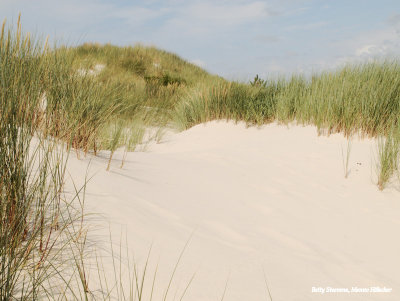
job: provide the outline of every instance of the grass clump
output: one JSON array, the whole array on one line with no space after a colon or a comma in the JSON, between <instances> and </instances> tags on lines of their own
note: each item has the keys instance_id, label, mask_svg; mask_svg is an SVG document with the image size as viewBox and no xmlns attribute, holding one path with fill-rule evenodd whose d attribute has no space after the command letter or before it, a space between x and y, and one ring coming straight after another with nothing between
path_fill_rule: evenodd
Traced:
<instances>
[{"instance_id":1,"label":"grass clump","mask_svg":"<svg viewBox=\"0 0 400 301\"><path fill-rule=\"evenodd\" d=\"M395 61L386 61L384 62L376 62L346 67L335 72L324 73L312 76L309 80L299 74L287 80L282 79L265 81L257 77L248 85L235 82L231 83L225 82L221 85L216 87L205 86L201 90L201 97L197 101L204 102L204 111L208 111L207 115L212 119L214 114L224 118L231 118L257 124L277 120L285 123L294 120L303 123L314 124L323 129L327 129L329 133L342 132L349 134L356 131L361 131L368 136L386 135L391 124L396 121L399 113L400 88L400 65ZM187 115L186 129L200 122L195 116ZM177 114L191 106L196 106L195 100L188 97L184 107L178 108ZM217 97L223 93L224 97Z\"/></svg>"},{"instance_id":2,"label":"grass clump","mask_svg":"<svg viewBox=\"0 0 400 301\"><path fill-rule=\"evenodd\" d=\"M86 262L86 232L83 227L82 208L76 202L83 206L79 195L84 191L77 189L75 195L66 198L64 191L66 165L70 149L96 152L103 148L111 151L108 169L115 149L125 144L125 152L132 150L140 143L145 133L145 124L166 122L156 114L164 112L165 106L145 107L146 102L136 103L137 96L126 92L131 88L110 80L98 80L89 72L83 72L75 67L78 54L63 48L52 50L45 44L33 40L29 35L23 36L19 21L16 32L2 25L0 41L0 300L30 300L45 299L88 300L95 297L95 293L91 292ZM129 285L129 298L121 291L117 294L119 299L142 299L145 271L141 277L135 266L134 279ZM186 81L164 73L158 84L174 95L174 88L186 86ZM99 299L109 300L114 287L122 285L123 280L119 279L110 287L100 285ZM124 65L123 68L139 68ZM136 75L144 75L136 70Z\"/></svg>"},{"instance_id":3,"label":"grass clump","mask_svg":"<svg viewBox=\"0 0 400 301\"><path fill-rule=\"evenodd\" d=\"M143 140L145 133L145 128L141 124L137 124L133 123L130 128L128 128L125 132L123 140L123 144L125 145L123 157L121 161L120 169L121 168L123 168L127 155L128 151L135 151L136 148L138 144L140 144Z\"/></svg>"},{"instance_id":4,"label":"grass clump","mask_svg":"<svg viewBox=\"0 0 400 301\"><path fill-rule=\"evenodd\" d=\"M378 161L379 159L378 168L378 186L380 190L383 190L388 182L393 173L398 170L399 164L399 158L400 136L400 131L397 125L396 128L392 129L386 137L380 137L378 144Z\"/></svg>"},{"instance_id":5,"label":"grass clump","mask_svg":"<svg viewBox=\"0 0 400 301\"><path fill-rule=\"evenodd\" d=\"M113 148L133 141L125 138L125 134L115 135L116 133L110 124L123 124L122 133L131 132L133 127L143 128L148 127L163 127L171 124L175 108L187 92L200 83L207 83L219 78L210 75L199 67L185 61L173 54L155 48L138 45L134 47L117 47L108 44L104 45L88 43L77 47L60 47L49 52L49 60L55 67L46 76L45 81L49 83L50 90L46 91L47 103L46 114L53 116L47 127L51 135L70 141L75 149L83 150L85 154L92 150L96 155L99 150L108 150L114 152Z\"/></svg>"},{"instance_id":6,"label":"grass clump","mask_svg":"<svg viewBox=\"0 0 400 301\"><path fill-rule=\"evenodd\" d=\"M348 138L347 143L346 152L343 151L343 146L342 149L342 161L344 173L344 177L347 178L349 175L351 171L349 168L349 164L351 149L351 140L352 139Z\"/></svg>"},{"instance_id":7,"label":"grass clump","mask_svg":"<svg viewBox=\"0 0 400 301\"><path fill-rule=\"evenodd\" d=\"M117 90L113 87L98 84L87 74L79 74L72 66L74 57L66 52L57 51L49 53L46 57L47 63L51 67L44 75L44 81L46 88L45 94L47 104L45 113L48 117L45 129L49 135L62 139L71 143L75 149L82 149L86 153L90 150L97 151L97 146L99 143L99 131L108 121L112 114L118 111L122 107L116 103L119 98Z\"/></svg>"},{"instance_id":8,"label":"grass clump","mask_svg":"<svg viewBox=\"0 0 400 301\"><path fill-rule=\"evenodd\" d=\"M232 119L238 121L244 121L250 125L259 125L274 121L285 123L294 121L304 124L311 124L316 125L319 131L323 131L328 134L341 132L348 136L357 133L372 137L387 137L391 142L390 133L392 125L397 123L400 113L400 63L394 60L367 63L356 65L350 65L336 71L313 75L310 79L299 75L292 76L290 79L262 80L258 76L249 84L222 81L218 84L201 86L192 92L185 95L180 103L175 107L175 116L179 127L183 129L189 128L199 123L215 119ZM394 143L388 142L392 147L398 147ZM389 169L389 174L394 171Z\"/></svg>"},{"instance_id":9,"label":"grass clump","mask_svg":"<svg viewBox=\"0 0 400 301\"><path fill-rule=\"evenodd\" d=\"M19 21L16 30L6 29L4 21L0 37L0 300L36 300L42 298L54 298L57 292L65 292L71 288L59 273L71 263L72 258L68 257L67 246L77 233L69 231L76 221L77 213L63 197L62 191L64 183L66 158L62 146L48 137L42 126L48 124L50 116L43 113L41 101L41 97L48 87L43 84L43 79L51 67L45 54L45 49L33 41L29 35L23 36ZM71 273L63 276L71 277Z\"/></svg>"},{"instance_id":10,"label":"grass clump","mask_svg":"<svg viewBox=\"0 0 400 301\"><path fill-rule=\"evenodd\" d=\"M144 107L150 108L165 113L173 108L179 100L181 95L189 88L200 82L204 82L217 78L210 75L202 69L180 58L174 54L163 51L153 47L146 47L139 45L132 47L117 47L109 44L103 45L88 43L74 48L60 49L59 51L66 51L74 56L74 65L76 69L89 69L94 67L99 64L104 66L103 70L93 78L94 81L116 87L120 92L120 97L118 101L125 109L119 113L119 118L129 119L140 111ZM152 124L157 123L158 119L154 119Z\"/></svg>"},{"instance_id":11,"label":"grass clump","mask_svg":"<svg viewBox=\"0 0 400 301\"><path fill-rule=\"evenodd\" d=\"M107 171L109 171L111 163L112 158L114 153L118 146L118 144L121 138L123 130L123 125L120 121L113 126L113 128L109 143L110 155L107 167Z\"/></svg>"},{"instance_id":12,"label":"grass clump","mask_svg":"<svg viewBox=\"0 0 400 301\"><path fill-rule=\"evenodd\" d=\"M242 120L249 124L260 125L274 120L276 109L276 100L275 96L279 88L280 83L266 86L251 86L246 84L233 82L220 81L212 86L198 86L195 90L189 92L183 100L176 106L175 117L179 128L186 129L194 125L204 122L216 119L232 119L237 121Z\"/></svg>"}]
</instances>

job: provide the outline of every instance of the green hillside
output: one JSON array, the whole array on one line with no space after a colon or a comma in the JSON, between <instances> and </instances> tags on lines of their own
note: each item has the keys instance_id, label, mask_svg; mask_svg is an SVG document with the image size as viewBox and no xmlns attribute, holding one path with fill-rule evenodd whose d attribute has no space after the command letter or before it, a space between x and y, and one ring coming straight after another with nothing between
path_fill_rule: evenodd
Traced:
<instances>
[{"instance_id":1,"label":"green hillside","mask_svg":"<svg viewBox=\"0 0 400 301\"><path fill-rule=\"evenodd\" d=\"M133 47L119 47L108 44L104 45L94 44L88 44L88 43L74 48L61 49L58 51L65 51L74 58L73 64L75 68L82 70L91 70L94 75L94 80L99 83L110 86L115 89L119 90L119 99L126 105L136 109L139 106L156 107L162 109L172 109L179 102L181 98L188 90L201 83L207 83L222 79L211 75L204 70L197 66L188 62L176 55L153 47L147 47L138 45ZM124 112L126 116L132 114L132 110L128 109ZM96 65L98 69L96 73Z\"/></svg>"}]
</instances>

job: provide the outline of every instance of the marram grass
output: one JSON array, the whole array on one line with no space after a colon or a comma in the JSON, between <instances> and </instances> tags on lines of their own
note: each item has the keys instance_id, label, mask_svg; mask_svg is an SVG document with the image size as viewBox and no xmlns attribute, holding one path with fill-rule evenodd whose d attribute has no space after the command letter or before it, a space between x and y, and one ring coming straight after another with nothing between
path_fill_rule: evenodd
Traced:
<instances>
[{"instance_id":1,"label":"marram grass","mask_svg":"<svg viewBox=\"0 0 400 301\"><path fill-rule=\"evenodd\" d=\"M212 75L172 54L149 47L138 46L121 48L109 45L86 44L75 48L60 47L53 49L28 35L23 35L19 20L15 31L2 24L0 38L0 300L34 300L44 296L54 300L56 289L61 299L68 297L78 300L90 298L90 288L85 269L85 234L79 209L73 211L62 195L67 154L60 145L80 151L97 153L102 148L110 151L109 169L114 151L119 147L125 148L121 169L127 152L133 150L143 139L146 127L174 126L184 130L200 123L217 119L229 119L244 121L250 125L260 125L275 121L286 123L294 121L304 124L313 124L326 133L343 132L347 137L355 133L379 138L377 171L379 188L383 190L399 167L400 115L400 64L396 60L350 65L334 72L326 72L311 77L295 76L287 80L262 80L258 77L249 84L228 81ZM140 278L135 271L131 288L137 287L136 293L125 299L142 298ZM65 263L76 266L76 274L63 274ZM350 148L348 144L344 168L346 177ZM105 286L102 300L110 297ZM78 190L74 200L80 200ZM57 288L51 287L57 278ZM99 70L93 73L82 70Z\"/></svg>"},{"instance_id":2,"label":"marram grass","mask_svg":"<svg viewBox=\"0 0 400 301\"><path fill-rule=\"evenodd\" d=\"M52 284L59 283L58 289L65 291L69 290L69 285L60 276L59 272L72 262L68 256L67 245L78 233L71 230L71 226L77 222L77 213L67 209L69 205L62 195L65 171L66 157L59 142L49 140L41 129L47 118L41 110L40 97L44 91L43 78L50 68L44 54L46 50L32 40L29 35L23 37L19 21L16 30L6 29L3 23L0 39L0 300L34 300L55 297Z\"/></svg>"},{"instance_id":3,"label":"marram grass","mask_svg":"<svg viewBox=\"0 0 400 301\"><path fill-rule=\"evenodd\" d=\"M92 291L87 262L86 230L84 224L83 209L85 186L76 189L75 195L66 197L64 191L66 165L70 149L96 152L100 146L114 151L121 142L126 144L127 150L133 150L143 137L145 124L154 122L165 123L165 116L157 116L160 111L166 115L164 106L143 108L137 111L143 113L140 118L127 117L129 109L136 113L135 103L131 103L125 91L121 90L121 86L109 81L101 82L89 74L80 72L74 66L75 56L64 49L51 50L47 45L22 34L19 20L15 32L3 23L0 38L0 300L111 300L115 293L117 300L142 300L146 268L142 275L136 268L125 292L114 288L122 286L123 279L115 275L115 281L105 279L101 275L101 263L97 268L101 284ZM110 140L106 140L102 132L110 124L114 124ZM168 83L161 82L168 89L176 89ZM152 290L154 289L155 271L153 278ZM118 262L114 267L116 272Z\"/></svg>"},{"instance_id":4,"label":"marram grass","mask_svg":"<svg viewBox=\"0 0 400 301\"><path fill-rule=\"evenodd\" d=\"M303 124L311 124L316 125L319 131L323 131L328 134L340 132L348 136L358 133L364 136L377 137L388 137L387 141L391 146L387 146L391 151L381 150L379 160L397 160L395 148L399 145L393 142L392 133L392 128L397 127L400 114L400 63L396 60L350 65L333 72L327 72L312 76L310 79L300 76L294 76L288 80L262 81L258 78L249 85L235 82L222 82L218 84L202 86L183 97L182 101L176 105L174 117L180 129L186 129L203 122L215 119L230 119L258 125L274 121L285 123L293 121ZM382 189L393 172L397 169L397 165L391 164L392 168L381 168L378 175L379 181L378 186ZM387 166L386 162L380 162L380 166Z\"/></svg>"}]
</instances>

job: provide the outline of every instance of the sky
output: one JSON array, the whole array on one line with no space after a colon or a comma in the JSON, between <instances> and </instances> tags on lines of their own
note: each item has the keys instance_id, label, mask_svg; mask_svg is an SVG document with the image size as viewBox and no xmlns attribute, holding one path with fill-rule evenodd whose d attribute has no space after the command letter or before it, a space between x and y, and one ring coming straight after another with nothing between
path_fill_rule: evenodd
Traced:
<instances>
[{"instance_id":1,"label":"sky","mask_svg":"<svg viewBox=\"0 0 400 301\"><path fill-rule=\"evenodd\" d=\"M400 0L274 0L258 1L231 0L227 1L209 0L149 0L145 1L123 0L0 0L0 20L7 19L8 23L15 24L20 12L23 30L44 37L49 35L51 41L55 41L73 46L87 42L111 43L119 46L133 45L138 43L155 46L173 52L213 73L235 80L249 80L257 74L265 78L301 73L308 74L339 67L348 62L361 62L373 59L400 57Z\"/></svg>"}]
</instances>

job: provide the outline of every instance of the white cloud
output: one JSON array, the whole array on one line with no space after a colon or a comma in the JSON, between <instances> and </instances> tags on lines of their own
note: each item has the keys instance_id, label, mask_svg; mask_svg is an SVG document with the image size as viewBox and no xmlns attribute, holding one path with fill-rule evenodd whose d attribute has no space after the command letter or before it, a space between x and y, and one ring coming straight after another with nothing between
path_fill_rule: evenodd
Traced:
<instances>
[{"instance_id":1,"label":"white cloud","mask_svg":"<svg viewBox=\"0 0 400 301\"><path fill-rule=\"evenodd\" d=\"M192 19L221 24L232 25L267 17L271 15L265 2L258 1L244 4L240 3L231 3L219 4L211 1L209 2L200 2L186 7L182 11L188 19Z\"/></svg>"},{"instance_id":2,"label":"white cloud","mask_svg":"<svg viewBox=\"0 0 400 301\"><path fill-rule=\"evenodd\" d=\"M198 41L203 40L210 44L213 40L213 45L216 45L228 35L234 35L237 30L242 28L247 25L265 20L274 16L276 14L270 10L266 2L256 1L240 1L236 0L228 1L220 1L204 0L202 1L193 1L171 8L171 14L163 22L163 26L153 33L157 40L163 43L170 43L165 41L166 37L172 37L177 42L181 42L187 39Z\"/></svg>"},{"instance_id":3,"label":"white cloud","mask_svg":"<svg viewBox=\"0 0 400 301\"><path fill-rule=\"evenodd\" d=\"M356 49L355 54L358 57L366 57L375 56L384 55L387 53L388 47L385 45L377 45L371 44L373 45L366 45Z\"/></svg>"},{"instance_id":4,"label":"white cloud","mask_svg":"<svg viewBox=\"0 0 400 301\"><path fill-rule=\"evenodd\" d=\"M191 60L190 63L191 63L198 66L199 67L204 68L206 64L205 63L205 62L199 59L193 59L195 60Z\"/></svg>"},{"instance_id":5,"label":"white cloud","mask_svg":"<svg viewBox=\"0 0 400 301\"><path fill-rule=\"evenodd\" d=\"M329 22L316 22L312 23L300 24L286 27L285 30L289 31L302 30L309 30L323 27L329 24L327 23Z\"/></svg>"},{"instance_id":6,"label":"white cloud","mask_svg":"<svg viewBox=\"0 0 400 301\"><path fill-rule=\"evenodd\" d=\"M358 63L372 61L378 59L392 58L400 55L400 34L394 27L388 27L380 30L366 32L352 37L345 40L341 40L334 44L330 45L330 52L325 55L325 57L314 61L314 70L328 70L337 68L349 63ZM336 51L336 57L334 54Z\"/></svg>"},{"instance_id":7,"label":"white cloud","mask_svg":"<svg viewBox=\"0 0 400 301\"><path fill-rule=\"evenodd\" d=\"M52 0L0 0L0 22L3 17L8 17L9 21L16 19L18 11L22 11L22 23L28 31L33 30L44 35L56 36L57 40L77 42L90 41L109 42L121 45L126 45L138 42L154 45L179 54L187 58L195 58L191 62L202 67L207 63L207 68L222 75L235 74L253 74L265 71L275 73L287 73L311 70L316 71L327 68L336 67L348 61L361 61L376 57L400 54L400 13L390 9L387 19L370 24L370 28L381 29L357 34L363 23L346 24L338 17L323 14L330 9L328 5L317 4L314 0L150 0L143 1L81 0L56 1Z\"/></svg>"},{"instance_id":8,"label":"white cloud","mask_svg":"<svg viewBox=\"0 0 400 301\"><path fill-rule=\"evenodd\" d=\"M337 59L332 61L331 65L335 67L351 62L359 62L368 61L376 59L396 57L400 55L400 14L393 14L387 20L388 27L378 30L365 32L349 39L344 41L340 41L341 46L337 48L342 54Z\"/></svg>"},{"instance_id":9,"label":"white cloud","mask_svg":"<svg viewBox=\"0 0 400 301\"><path fill-rule=\"evenodd\" d=\"M155 19L164 15L171 11L166 8L152 9L144 7L133 6L135 7L121 8L115 8L109 17L114 17L123 19L127 24L132 25L140 25L140 24L150 20Z\"/></svg>"},{"instance_id":10,"label":"white cloud","mask_svg":"<svg viewBox=\"0 0 400 301\"><path fill-rule=\"evenodd\" d=\"M374 57L387 56L396 54L400 53L400 35L395 29L391 28L387 28L387 29L366 33L357 37L350 43L355 48L353 55L356 57L366 58L367 57Z\"/></svg>"},{"instance_id":11,"label":"white cloud","mask_svg":"<svg viewBox=\"0 0 400 301\"><path fill-rule=\"evenodd\" d=\"M400 14L393 14L395 15L391 15L388 19L389 20L387 20L390 25L395 26L400 25Z\"/></svg>"},{"instance_id":12,"label":"white cloud","mask_svg":"<svg viewBox=\"0 0 400 301\"><path fill-rule=\"evenodd\" d=\"M271 35L262 34L255 36L255 40L262 43L276 43L280 41L281 41L282 38L278 36L274 35Z\"/></svg>"}]
</instances>

